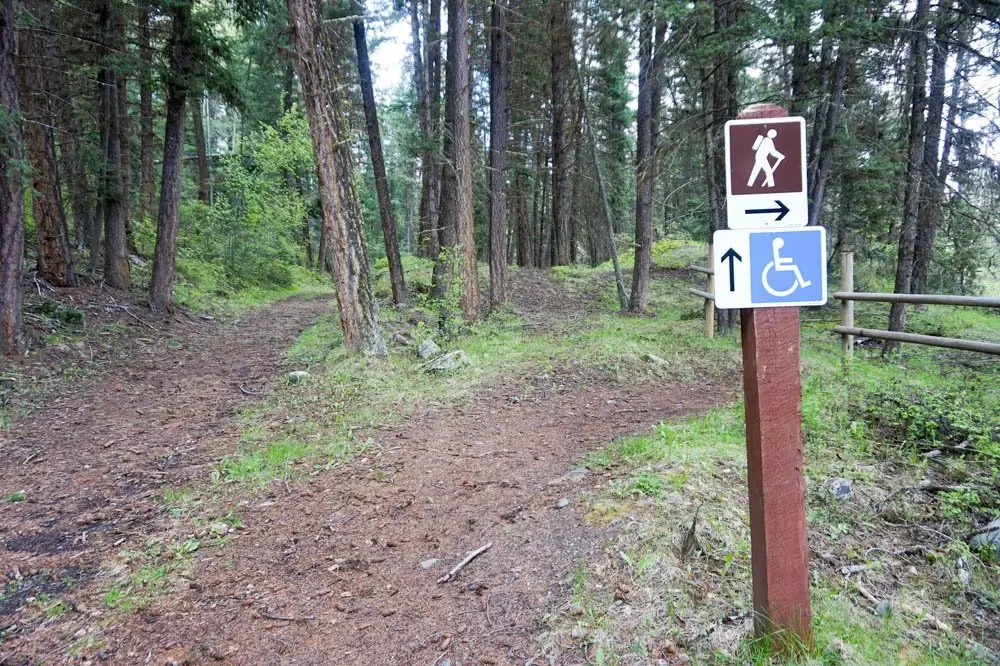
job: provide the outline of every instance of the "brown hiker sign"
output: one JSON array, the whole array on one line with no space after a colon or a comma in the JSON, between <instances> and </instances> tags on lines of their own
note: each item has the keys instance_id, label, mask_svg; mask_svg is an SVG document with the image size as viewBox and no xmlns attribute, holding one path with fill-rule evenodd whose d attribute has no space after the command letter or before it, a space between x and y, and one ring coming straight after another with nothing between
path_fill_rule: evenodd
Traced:
<instances>
[{"instance_id":1,"label":"brown hiker sign","mask_svg":"<svg viewBox=\"0 0 1000 666\"><path fill-rule=\"evenodd\" d=\"M727 122L725 128L727 187L727 220L729 229L806 226L808 220L807 207L805 151L805 123L802 117L737 120Z\"/></svg>"}]
</instances>

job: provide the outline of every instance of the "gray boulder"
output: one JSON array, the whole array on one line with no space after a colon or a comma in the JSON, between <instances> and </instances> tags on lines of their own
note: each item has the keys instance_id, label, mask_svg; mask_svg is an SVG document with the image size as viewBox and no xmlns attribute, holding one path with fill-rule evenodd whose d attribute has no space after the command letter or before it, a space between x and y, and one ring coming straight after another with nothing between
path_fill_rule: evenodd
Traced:
<instances>
[{"instance_id":1,"label":"gray boulder","mask_svg":"<svg viewBox=\"0 0 1000 666\"><path fill-rule=\"evenodd\" d=\"M420 357L426 360L441 353L441 349L432 339L428 338L418 346L417 350Z\"/></svg>"},{"instance_id":2,"label":"gray boulder","mask_svg":"<svg viewBox=\"0 0 1000 666\"><path fill-rule=\"evenodd\" d=\"M463 350L457 350L440 356L436 358L427 365L427 370L431 372L441 372L455 369L464 365L471 365L471 358Z\"/></svg>"},{"instance_id":3,"label":"gray boulder","mask_svg":"<svg viewBox=\"0 0 1000 666\"><path fill-rule=\"evenodd\" d=\"M973 551L981 551L991 549L995 556L1000 556L1000 518L997 518L988 524L970 539L969 544Z\"/></svg>"}]
</instances>

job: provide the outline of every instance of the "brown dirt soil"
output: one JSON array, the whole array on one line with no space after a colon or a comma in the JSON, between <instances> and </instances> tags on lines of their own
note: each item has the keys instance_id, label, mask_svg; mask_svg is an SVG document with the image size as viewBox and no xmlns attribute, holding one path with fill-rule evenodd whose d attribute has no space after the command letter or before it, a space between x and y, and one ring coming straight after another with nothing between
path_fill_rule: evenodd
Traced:
<instances>
[{"instance_id":1,"label":"brown dirt soil","mask_svg":"<svg viewBox=\"0 0 1000 666\"><path fill-rule=\"evenodd\" d=\"M232 411L253 398L238 387L266 391L287 367L282 355L298 333L327 306L326 302L289 300L253 314L234 326L188 326L115 364L92 380L51 393L43 410L15 419L0 465L0 497L23 489L28 501L0 506L0 586L17 578L16 592L0 598L0 664L60 663L69 659L112 664L523 664L541 651L537 638L544 614L569 602L572 572L580 559L599 550L612 528L592 526L585 518L587 492L607 482L605 475L580 469L583 456L615 438L706 410L733 390L704 381L696 385L620 384L590 369L559 369L527 378L502 377L464 405L436 406L374 436L374 445L359 461L288 484L275 483L267 494L246 490L229 499L245 522L224 544L194 552L184 576L139 612L108 611L101 602L108 577L102 572L123 549L141 549L169 523L162 489L206 482L212 466L235 446L239 430ZM532 321L571 314L552 284L538 273L522 272L513 289L522 303L536 295L550 306L525 313ZM28 600L46 595L68 600L67 612L47 619ZM448 583L435 582L472 549L493 544Z\"/></svg>"}]
</instances>

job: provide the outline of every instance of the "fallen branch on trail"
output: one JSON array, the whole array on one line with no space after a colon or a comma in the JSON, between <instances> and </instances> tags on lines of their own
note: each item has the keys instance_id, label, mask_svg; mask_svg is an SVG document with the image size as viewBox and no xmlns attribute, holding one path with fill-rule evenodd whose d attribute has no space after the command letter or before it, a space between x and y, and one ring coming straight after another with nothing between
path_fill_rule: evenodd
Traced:
<instances>
[{"instance_id":1,"label":"fallen branch on trail","mask_svg":"<svg viewBox=\"0 0 1000 666\"><path fill-rule=\"evenodd\" d=\"M479 556L489 550L492 546L492 542L491 542L475 550L468 553L465 558L454 567L446 574L437 580L437 584L442 584L450 581L466 566Z\"/></svg>"}]
</instances>

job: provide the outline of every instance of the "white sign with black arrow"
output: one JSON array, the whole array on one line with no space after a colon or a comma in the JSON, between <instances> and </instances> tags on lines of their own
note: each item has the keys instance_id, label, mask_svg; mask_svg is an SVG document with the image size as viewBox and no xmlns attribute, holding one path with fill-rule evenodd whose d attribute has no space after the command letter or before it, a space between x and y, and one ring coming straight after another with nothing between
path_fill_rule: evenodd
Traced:
<instances>
[{"instance_id":1,"label":"white sign with black arrow","mask_svg":"<svg viewBox=\"0 0 1000 666\"><path fill-rule=\"evenodd\" d=\"M780 307L822 305L827 301L826 244L825 229L821 227L782 228L721 230L714 233L715 306L721 309L766 307Z\"/></svg>"}]
</instances>

